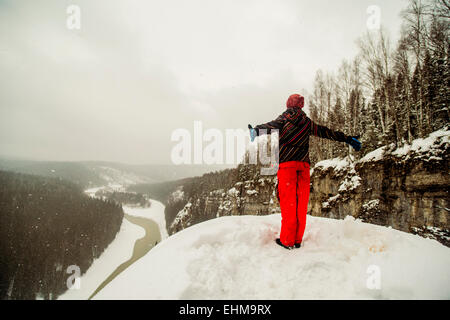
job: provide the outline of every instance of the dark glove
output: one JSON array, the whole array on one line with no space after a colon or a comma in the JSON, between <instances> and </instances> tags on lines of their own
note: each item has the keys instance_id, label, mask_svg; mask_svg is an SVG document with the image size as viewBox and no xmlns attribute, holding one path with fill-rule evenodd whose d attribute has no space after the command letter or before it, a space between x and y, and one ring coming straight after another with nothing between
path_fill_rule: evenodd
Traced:
<instances>
[{"instance_id":1,"label":"dark glove","mask_svg":"<svg viewBox=\"0 0 450 320\"><path fill-rule=\"evenodd\" d=\"M348 144L352 146L356 151L360 151L362 147L362 143L358 140L359 136L348 136L346 142Z\"/></svg>"},{"instance_id":2,"label":"dark glove","mask_svg":"<svg viewBox=\"0 0 450 320\"><path fill-rule=\"evenodd\" d=\"M249 124L248 123L248 127L250 131L250 137L252 142L254 141L257 135L257 133L256 129L255 129Z\"/></svg>"}]
</instances>

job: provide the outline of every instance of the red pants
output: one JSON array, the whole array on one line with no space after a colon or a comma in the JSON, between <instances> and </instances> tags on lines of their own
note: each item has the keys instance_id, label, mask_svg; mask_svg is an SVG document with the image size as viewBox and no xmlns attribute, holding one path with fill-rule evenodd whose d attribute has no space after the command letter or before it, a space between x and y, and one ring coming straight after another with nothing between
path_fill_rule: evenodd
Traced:
<instances>
[{"instance_id":1,"label":"red pants","mask_svg":"<svg viewBox=\"0 0 450 320\"><path fill-rule=\"evenodd\" d=\"M278 189L281 213L282 219L281 224L280 241L287 246L292 246L296 243L301 243L305 229L307 209L310 191L310 166L307 162L293 161L281 163L277 174L278 180Z\"/></svg>"}]
</instances>

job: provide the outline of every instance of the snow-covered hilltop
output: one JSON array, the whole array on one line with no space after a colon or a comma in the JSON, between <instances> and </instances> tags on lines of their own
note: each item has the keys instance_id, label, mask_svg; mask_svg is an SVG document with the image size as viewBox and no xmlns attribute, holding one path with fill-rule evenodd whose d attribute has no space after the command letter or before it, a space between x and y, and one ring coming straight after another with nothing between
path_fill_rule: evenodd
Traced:
<instances>
[{"instance_id":1,"label":"snow-covered hilltop","mask_svg":"<svg viewBox=\"0 0 450 320\"><path fill-rule=\"evenodd\" d=\"M195 225L172 236L159 244L145 256L116 278L97 295L95 299L450 299L450 249L435 241L384 227L363 223L351 217L341 220L328 219L308 216L308 223L302 248L289 251L279 247L273 242L280 229L280 215L223 217Z\"/></svg>"}]
</instances>

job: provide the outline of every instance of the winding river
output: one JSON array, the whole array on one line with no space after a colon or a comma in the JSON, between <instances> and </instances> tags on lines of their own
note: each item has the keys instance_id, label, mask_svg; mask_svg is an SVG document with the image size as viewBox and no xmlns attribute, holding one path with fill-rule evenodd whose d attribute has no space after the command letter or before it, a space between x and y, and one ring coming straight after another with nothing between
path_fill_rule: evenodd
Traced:
<instances>
[{"instance_id":1,"label":"winding river","mask_svg":"<svg viewBox=\"0 0 450 320\"><path fill-rule=\"evenodd\" d=\"M152 220L147 218L129 215L130 214L125 214L125 219L132 223L141 227L145 230L145 236L137 240L136 240L131 258L120 265L100 284L94 292L90 295L89 300L91 299L110 282L122 272L131 265L150 251L157 243L161 241L161 235L158 224Z\"/></svg>"}]
</instances>

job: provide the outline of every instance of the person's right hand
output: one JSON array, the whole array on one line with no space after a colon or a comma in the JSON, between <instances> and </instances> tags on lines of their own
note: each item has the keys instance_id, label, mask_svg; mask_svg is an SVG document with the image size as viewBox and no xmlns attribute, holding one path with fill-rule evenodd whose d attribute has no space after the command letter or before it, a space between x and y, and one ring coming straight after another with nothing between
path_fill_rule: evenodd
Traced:
<instances>
[{"instance_id":1,"label":"person's right hand","mask_svg":"<svg viewBox=\"0 0 450 320\"><path fill-rule=\"evenodd\" d=\"M347 139L346 143L352 146L356 151L360 151L362 147L362 143L358 140L359 136L348 136Z\"/></svg>"},{"instance_id":2,"label":"person's right hand","mask_svg":"<svg viewBox=\"0 0 450 320\"><path fill-rule=\"evenodd\" d=\"M257 135L257 133L255 129L249 124L248 123L248 127L250 131L250 135L251 141L252 142L254 141Z\"/></svg>"}]
</instances>

